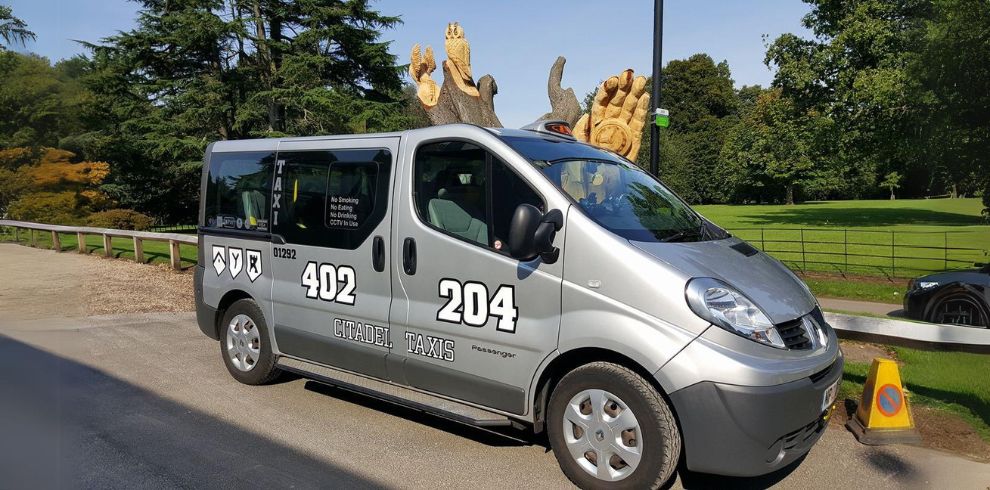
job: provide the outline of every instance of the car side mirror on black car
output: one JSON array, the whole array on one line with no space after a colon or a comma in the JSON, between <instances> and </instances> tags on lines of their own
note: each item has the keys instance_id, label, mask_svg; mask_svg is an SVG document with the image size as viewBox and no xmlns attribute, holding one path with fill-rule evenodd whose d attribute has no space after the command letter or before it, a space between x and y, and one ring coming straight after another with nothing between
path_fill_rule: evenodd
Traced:
<instances>
[{"instance_id":1,"label":"car side mirror on black car","mask_svg":"<svg viewBox=\"0 0 990 490\"><path fill-rule=\"evenodd\" d=\"M508 241L510 254L515 258L522 261L532 260L538 256L546 263L551 264L557 261L559 254L559 248L552 246L556 233L563 227L563 215L560 210L554 209L544 214L536 207L529 204L520 204L516 209L511 220Z\"/></svg>"}]
</instances>

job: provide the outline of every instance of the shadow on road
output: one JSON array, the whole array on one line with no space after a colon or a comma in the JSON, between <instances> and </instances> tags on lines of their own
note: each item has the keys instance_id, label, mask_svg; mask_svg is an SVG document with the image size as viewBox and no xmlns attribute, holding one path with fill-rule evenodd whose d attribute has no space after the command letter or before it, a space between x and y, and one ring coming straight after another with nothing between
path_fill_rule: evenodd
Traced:
<instances>
[{"instance_id":1,"label":"shadow on road","mask_svg":"<svg viewBox=\"0 0 990 490\"><path fill-rule=\"evenodd\" d=\"M772 473L756 477L731 477L699 473L692 472L684 467L683 460L677 472L678 478L685 489L722 489L726 488L741 489L766 489L782 481L800 466L808 455L799 458L790 464Z\"/></svg>"},{"instance_id":2,"label":"shadow on road","mask_svg":"<svg viewBox=\"0 0 990 490\"><path fill-rule=\"evenodd\" d=\"M0 335L0 472L3 488L165 488L184 487L265 488L373 488L381 486L338 466L314 458L202 412L194 410L92 368ZM250 421L252 413L234 414L230 416Z\"/></svg>"}]
</instances>

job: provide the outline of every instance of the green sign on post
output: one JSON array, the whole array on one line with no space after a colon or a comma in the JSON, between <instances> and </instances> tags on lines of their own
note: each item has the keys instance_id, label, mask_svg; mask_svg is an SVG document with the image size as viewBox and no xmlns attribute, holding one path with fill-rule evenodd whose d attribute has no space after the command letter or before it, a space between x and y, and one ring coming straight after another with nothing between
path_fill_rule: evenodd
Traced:
<instances>
[{"instance_id":1,"label":"green sign on post","mask_svg":"<svg viewBox=\"0 0 990 490\"><path fill-rule=\"evenodd\" d=\"M665 128L669 126L670 123L669 110L657 108L655 115L655 124L659 127Z\"/></svg>"}]
</instances>

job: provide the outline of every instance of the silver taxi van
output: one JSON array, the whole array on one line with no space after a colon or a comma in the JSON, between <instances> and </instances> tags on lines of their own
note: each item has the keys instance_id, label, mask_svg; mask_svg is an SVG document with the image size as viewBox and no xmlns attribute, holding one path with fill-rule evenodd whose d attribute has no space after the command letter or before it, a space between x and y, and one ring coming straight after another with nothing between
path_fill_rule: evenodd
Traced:
<instances>
[{"instance_id":1,"label":"silver taxi van","mask_svg":"<svg viewBox=\"0 0 990 490\"><path fill-rule=\"evenodd\" d=\"M775 471L806 454L821 436L834 405L844 360L836 338L809 289L784 266L703 218L656 179L615 154L573 140L559 124L537 124L521 131L451 124L399 133L215 142L206 150L199 217L200 258L195 277L198 323L204 334L218 341L223 360L234 379L250 385L265 384L286 371L477 426L514 426L546 434L563 472L581 488L654 488L669 480L680 462L698 472L748 476Z\"/></svg>"}]
</instances>

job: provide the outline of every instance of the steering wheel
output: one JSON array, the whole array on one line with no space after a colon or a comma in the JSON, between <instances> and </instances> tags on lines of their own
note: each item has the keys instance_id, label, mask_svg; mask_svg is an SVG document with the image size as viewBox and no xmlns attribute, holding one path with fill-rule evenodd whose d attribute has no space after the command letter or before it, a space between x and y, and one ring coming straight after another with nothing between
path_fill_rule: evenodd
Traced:
<instances>
[{"instance_id":1,"label":"steering wheel","mask_svg":"<svg viewBox=\"0 0 990 490\"><path fill-rule=\"evenodd\" d=\"M631 206L631 201L629 197L628 193L620 193L622 194L614 195L610 196L604 200L601 204L601 206L610 211L617 209L624 206Z\"/></svg>"}]
</instances>

